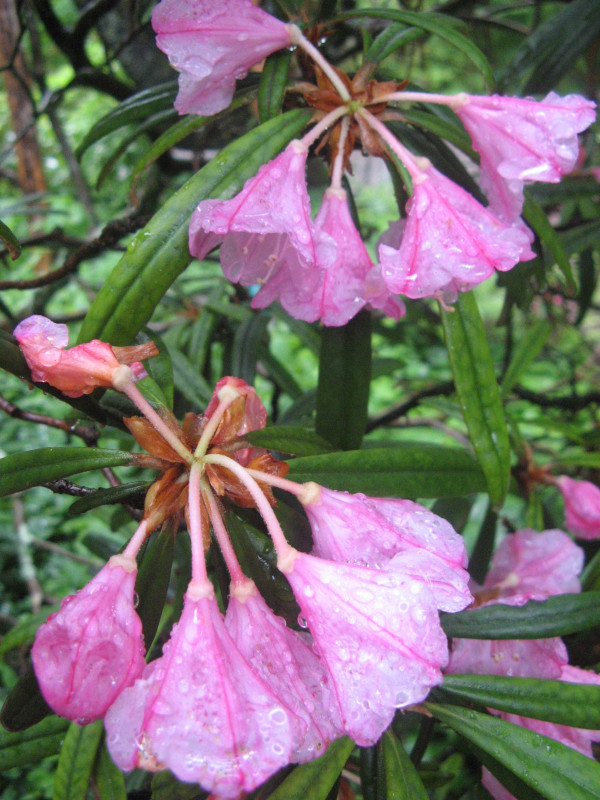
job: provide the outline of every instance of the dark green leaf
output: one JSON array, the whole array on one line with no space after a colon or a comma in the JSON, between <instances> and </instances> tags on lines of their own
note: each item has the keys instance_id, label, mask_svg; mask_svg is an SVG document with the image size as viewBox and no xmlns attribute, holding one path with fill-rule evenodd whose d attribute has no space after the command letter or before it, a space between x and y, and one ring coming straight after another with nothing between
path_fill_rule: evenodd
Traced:
<instances>
[{"instance_id":1,"label":"dark green leaf","mask_svg":"<svg viewBox=\"0 0 600 800\"><path fill-rule=\"evenodd\" d=\"M170 352L174 371L175 381L175 386L192 405L193 409L198 412L204 409L208 403L212 394L212 389L200 373L191 363L187 357L177 348L173 347Z\"/></svg>"},{"instance_id":2,"label":"dark green leaf","mask_svg":"<svg viewBox=\"0 0 600 800\"><path fill-rule=\"evenodd\" d=\"M570 254L577 253L587 247L597 246L600 236L600 219L594 219L572 227L558 235L560 243L566 252Z\"/></svg>"},{"instance_id":3,"label":"dark green leaf","mask_svg":"<svg viewBox=\"0 0 600 800\"><path fill-rule=\"evenodd\" d=\"M400 742L394 735L390 729L383 735L383 747L385 772L387 792L387 800L427 800L428 796L424 786L412 762Z\"/></svg>"},{"instance_id":4,"label":"dark green leaf","mask_svg":"<svg viewBox=\"0 0 600 800\"><path fill-rule=\"evenodd\" d=\"M82 727L72 722L68 728L60 754L55 776L53 800L86 800L88 788L93 766L96 760L98 749L102 739L103 729L102 721L98 720L92 724Z\"/></svg>"},{"instance_id":5,"label":"dark green leaf","mask_svg":"<svg viewBox=\"0 0 600 800\"><path fill-rule=\"evenodd\" d=\"M143 90L124 101L96 123L88 132L75 152L79 159L91 145L110 133L132 123L145 118L157 112L172 109L177 89L177 81L169 81L169 82Z\"/></svg>"},{"instance_id":6,"label":"dark green leaf","mask_svg":"<svg viewBox=\"0 0 600 800\"><path fill-rule=\"evenodd\" d=\"M402 117L410 123L419 126L444 139L457 147L467 155L475 162L478 157L471 144L471 140L466 132L457 122L451 122L441 117L439 114L411 109L409 110L402 108Z\"/></svg>"},{"instance_id":7,"label":"dark green leaf","mask_svg":"<svg viewBox=\"0 0 600 800\"><path fill-rule=\"evenodd\" d=\"M0 220L0 239L6 246L12 260L16 260L21 254L21 245L19 241L7 225Z\"/></svg>"},{"instance_id":8,"label":"dark green leaf","mask_svg":"<svg viewBox=\"0 0 600 800\"><path fill-rule=\"evenodd\" d=\"M0 656L4 654L29 643L32 642L38 627L45 621L49 615L58 609L57 605L50 608L46 607L36 613L29 615L9 630L2 638L0 642Z\"/></svg>"},{"instance_id":9,"label":"dark green leaf","mask_svg":"<svg viewBox=\"0 0 600 800\"><path fill-rule=\"evenodd\" d=\"M507 395L526 369L538 356L545 344L552 330L552 324L547 320L543 319L536 321L524 332L513 353L509 364L501 383L501 393L503 397Z\"/></svg>"},{"instance_id":10,"label":"dark green leaf","mask_svg":"<svg viewBox=\"0 0 600 800\"><path fill-rule=\"evenodd\" d=\"M58 752L70 722L56 716L51 716L33 727L18 733L12 733L0 730L0 773L12 768L34 763Z\"/></svg>"},{"instance_id":11,"label":"dark green leaf","mask_svg":"<svg viewBox=\"0 0 600 800\"><path fill-rule=\"evenodd\" d=\"M7 696L0 714L0 721L7 730L13 732L26 730L53 713L43 697L32 667L30 663L24 675L20 677Z\"/></svg>"},{"instance_id":12,"label":"dark green leaf","mask_svg":"<svg viewBox=\"0 0 600 800\"><path fill-rule=\"evenodd\" d=\"M124 776L120 769L116 766L112 760L104 742L99 749L96 762L94 766L92 778L99 796L98 800L127 800L127 794Z\"/></svg>"},{"instance_id":13,"label":"dark green leaf","mask_svg":"<svg viewBox=\"0 0 600 800\"><path fill-rule=\"evenodd\" d=\"M244 380L251 386L254 382L256 373L259 349L265 337L266 328L269 318L266 314L257 314L240 324L236 329L233 343L231 359L231 368L232 374Z\"/></svg>"},{"instance_id":14,"label":"dark green leaf","mask_svg":"<svg viewBox=\"0 0 600 800\"><path fill-rule=\"evenodd\" d=\"M0 496L4 496L36 486L43 483L90 470L132 464L133 457L131 453L97 448L89 448L68 446L44 448L13 454L0 459Z\"/></svg>"},{"instance_id":15,"label":"dark green leaf","mask_svg":"<svg viewBox=\"0 0 600 800\"><path fill-rule=\"evenodd\" d=\"M576 292L577 286L565 247L540 205L530 196L526 194L523 210L523 217L539 237L542 243L548 250L558 265L566 281L568 290L572 293Z\"/></svg>"},{"instance_id":16,"label":"dark green leaf","mask_svg":"<svg viewBox=\"0 0 600 800\"><path fill-rule=\"evenodd\" d=\"M69 507L68 514L71 516L76 516L84 513L92 508L96 508L105 505L112 505L126 502L131 498L143 496L151 484L151 481L137 481L126 484L122 484L118 486L104 489L99 489L92 494L77 500Z\"/></svg>"},{"instance_id":17,"label":"dark green leaf","mask_svg":"<svg viewBox=\"0 0 600 800\"><path fill-rule=\"evenodd\" d=\"M600 551L599 549L590 561L589 561L580 577L582 590L586 592L595 591L600 591Z\"/></svg>"},{"instance_id":18,"label":"dark green leaf","mask_svg":"<svg viewBox=\"0 0 600 800\"><path fill-rule=\"evenodd\" d=\"M377 448L293 459L290 463L290 478L301 481L313 480L328 488L353 492L362 492L375 496L399 497L410 499L432 497L454 497L485 490L485 479L480 467L468 453L460 449L421 445L406 444L398 447Z\"/></svg>"},{"instance_id":19,"label":"dark green leaf","mask_svg":"<svg viewBox=\"0 0 600 800\"><path fill-rule=\"evenodd\" d=\"M365 61L374 64L378 64L398 49L421 38L425 35L423 29L412 27L399 23L392 23L385 28L376 38L369 47L365 56Z\"/></svg>"},{"instance_id":20,"label":"dark green leaf","mask_svg":"<svg viewBox=\"0 0 600 800\"><path fill-rule=\"evenodd\" d=\"M136 344L142 344L152 340L159 351L157 355L145 361L144 365L149 375L157 386L158 392L163 399L162 403L166 404L171 411L173 407L174 383L173 367L167 346L160 336L153 331L146 328L138 333L135 340ZM143 382L138 380L138 387L142 388Z\"/></svg>"},{"instance_id":21,"label":"dark green leaf","mask_svg":"<svg viewBox=\"0 0 600 800\"><path fill-rule=\"evenodd\" d=\"M288 370L270 351L264 343L259 349L259 358L266 370L270 379L284 392L286 392L292 399L297 400L303 395L303 391L293 376Z\"/></svg>"},{"instance_id":22,"label":"dark green leaf","mask_svg":"<svg viewBox=\"0 0 600 800\"><path fill-rule=\"evenodd\" d=\"M485 516L482 521L479 533L469 561L469 572L473 580L483 583L488 571L489 564L494 548L498 516L489 503ZM456 530L461 530L463 526L454 526Z\"/></svg>"},{"instance_id":23,"label":"dark green leaf","mask_svg":"<svg viewBox=\"0 0 600 800\"><path fill-rule=\"evenodd\" d=\"M354 748L354 744L347 736L342 738L331 744L325 753L316 760L303 765L296 768L270 796L269 800L324 800L335 783L351 753Z\"/></svg>"},{"instance_id":24,"label":"dark green leaf","mask_svg":"<svg viewBox=\"0 0 600 800\"><path fill-rule=\"evenodd\" d=\"M510 475L510 448L506 421L484 327L472 292L460 294L452 311L442 309L441 313L447 349L456 389L472 444L486 478L492 504L499 506L503 502L508 486Z\"/></svg>"},{"instance_id":25,"label":"dark green leaf","mask_svg":"<svg viewBox=\"0 0 600 800\"><path fill-rule=\"evenodd\" d=\"M457 30L456 20L441 14L391 9L369 8L343 14L341 18L383 18L422 29L441 38L464 54L477 68L482 74L488 87L494 87L495 80L489 63L479 48L468 38Z\"/></svg>"},{"instance_id":26,"label":"dark green leaf","mask_svg":"<svg viewBox=\"0 0 600 800\"><path fill-rule=\"evenodd\" d=\"M528 785L550 800L590 800L600 797L600 764L554 740L492 716L455 706L427 703L426 707L434 716L493 757Z\"/></svg>"},{"instance_id":27,"label":"dark green leaf","mask_svg":"<svg viewBox=\"0 0 600 800\"><path fill-rule=\"evenodd\" d=\"M161 533L153 538L144 551L136 580L135 589L139 599L137 613L141 620L146 651L150 653L152 643L156 634L165 602L170 579L173 560L175 533L166 526Z\"/></svg>"},{"instance_id":28,"label":"dark green leaf","mask_svg":"<svg viewBox=\"0 0 600 800\"><path fill-rule=\"evenodd\" d=\"M544 601L530 601L522 606L511 606L499 604L477 609L450 614L441 614L442 627L449 637L498 640L533 639L561 636L598 626L600 618L600 592L587 592L582 594L568 594L553 596Z\"/></svg>"},{"instance_id":29,"label":"dark green leaf","mask_svg":"<svg viewBox=\"0 0 600 800\"><path fill-rule=\"evenodd\" d=\"M336 447L346 450L356 449L360 446L366 427L371 371L371 317L369 311L362 311L343 327L325 327L322 333L317 400L316 432Z\"/></svg>"},{"instance_id":30,"label":"dark green leaf","mask_svg":"<svg viewBox=\"0 0 600 800\"><path fill-rule=\"evenodd\" d=\"M199 201L208 197L230 197L240 190L246 180L253 175L263 163L276 155L308 122L311 113L304 110L293 110L258 127L226 147L165 203L144 229L137 234L94 300L81 328L80 342L100 338L115 345L128 344L151 316L155 307L176 277L186 268L191 259L188 247L188 229L191 216Z\"/></svg>"},{"instance_id":31,"label":"dark green leaf","mask_svg":"<svg viewBox=\"0 0 600 800\"><path fill-rule=\"evenodd\" d=\"M298 426L270 426L264 429L252 431L242 438L256 446L300 456L311 456L331 452L334 448L325 440L313 431L299 427Z\"/></svg>"},{"instance_id":32,"label":"dark green leaf","mask_svg":"<svg viewBox=\"0 0 600 800\"><path fill-rule=\"evenodd\" d=\"M442 686L444 692L456 697L509 713L525 717L543 720L562 725L593 730L600 729L600 685L580 684L563 681L486 675L447 675Z\"/></svg>"},{"instance_id":33,"label":"dark green leaf","mask_svg":"<svg viewBox=\"0 0 600 800\"><path fill-rule=\"evenodd\" d=\"M172 773L168 771L157 773L152 779L151 788L151 800L201 800L208 795L197 786L178 781Z\"/></svg>"},{"instance_id":34,"label":"dark green leaf","mask_svg":"<svg viewBox=\"0 0 600 800\"><path fill-rule=\"evenodd\" d=\"M258 108L260 121L265 122L274 118L281 113L281 109L286 88L291 58L291 53L288 49L273 54L266 59L263 68L258 93Z\"/></svg>"}]
</instances>

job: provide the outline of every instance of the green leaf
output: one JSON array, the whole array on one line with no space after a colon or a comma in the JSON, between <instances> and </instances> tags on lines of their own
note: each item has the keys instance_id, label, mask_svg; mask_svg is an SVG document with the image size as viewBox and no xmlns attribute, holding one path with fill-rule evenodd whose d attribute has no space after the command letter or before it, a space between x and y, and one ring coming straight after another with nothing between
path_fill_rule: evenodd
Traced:
<instances>
[{"instance_id":1,"label":"green leaf","mask_svg":"<svg viewBox=\"0 0 600 800\"><path fill-rule=\"evenodd\" d=\"M372 64L378 64L398 49L423 37L425 34L423 30L415 27L411 27L400 23L394 23L389 25L377 36L368 49L365 56L365 61Z\"/></svg>"},{"instance_id":2,"label":"green leaf","mask_svg":"<svg viewBox=\"0 0 600 800\"><path fill-rule=\"evenodd\" d=\"M501 763L525 783L550 800L590 800L600 797L600 764L554 740L493 716L455 706L426 703L426 707L434 716Z\"/></svg>"},{"instance_id":3,"label":"green leaf","mask_svg":"<svg viewBox=\"0 0 600 800\"><path fill-rule=\"evenodd\" d=\"M441 614L442 628L449 637L456 638L488 639L492 640L535 639L565 635L597 626L600 619L600 592L588 592L581 594L568 594L553 596L544 601L530 601L522 606L495 605L451 614Z\"/></svg>"},{"instance_id":4,"label":"green leaf","mask_svg":"<svg viewBox=\"0 0 600 800\"><path fill-rule=\"evenodd\" d=\"M13 454L0 459L0 496L4 496L54 480L90 470L131 464L135 457L129 452L71 446L66 447L50 447Z\"/></svg>"},{"instance_id":5,"label":"green leaf","mask_svg":"<svg viewBox=\"0 0 600 800\"><path fill-rule=\"evenodd\" d=\"M112 760L104 742L99 749L96 762L93 771L93 780L99 796L98 800L127 800L127 794L124 775Z\"/></svg>"},{"instance_id":6,"label":"green leaf","mask_svg":"<svg viewBox=\"0 0 600 800\"><path fill-rule=\"evenodd\" d=\"M561 240L541 207L530 195L526 193L522 216L539 237L542 243L548 250L558 265L566 281L568 291L575 295L577 286L570 263L568 255Z\"/></svg>"},{"instance_id":7,"label":"green leaf","mask_svg":"<svg viewBox=\"0 0 600 800\"><path fill-rule=\"evenodd\" d=\"M383 736L383 748L385 775L387 792L385 800L427 800L428 794L412 762L400 742L389 729Z\"/></svg>"},{"instance_id":8,"label":"green leaf","mask_svg":"<svg viewBox=\"0 0 600 800\"><path fill-rule=\"evenodd\" d=\"M354 744L348 737L344 736L329 746L326 752L315 760L297 767L291 773L270 796L269 800L325 800L330 790L334 785L351 753L354 748Z\"/></svg>"},{"instance_id":9,"label":"green leaf","mask_svg":"<svg viewBox=\"0 0 600 800\"><path fill-rule=\"evenodd\" d=\"M93 144L110 133L132 123L164 110L172 109L175 98L177 87L177 81L170 81L142 91L125 100L96 123L88 132L76 150L76 155L79 159L87 149Z\"/></svg>"},{"instance_id":10,"label":"green leaf","mask_svg":"<svg viewBox=\"0 0 600 800\"><path fill-rule=\"evenodd\" d=\"M7 730L14 732L27 730L45 718L53 713L43 697L31 664L29 663L25 674L20 677L8 693L0 714L0 721Z\"/></svg>"},{"instance_id":11,"label":"green leaf","mask_svg":"<svg viewBox=\"0 0 600 800\"><path fill-rule=\"evenodd\" d=\"M480 467L468 453L460 449L416 444L403 444L397 447L376 448L299 458L290 461L289 478L301 481L313 480L328 488L369 494L375 496L400 497L410 499L432 497L454 497L485 490L486 482Z\"/></svg>"},{"instance_id":12,"label":"green leaf","mask_svg":"<svg viewBox=\"0 0 600 800\"><path fill-rule=\"evenodd\" d=\"M199 800L208 796L198 786L180 782L175 777L170 771L163 771L153 776L151 786L151 800Z\"/></svg>"},{"instance_id":13,"label":"green leaf","mask_svg":"<svg viewBox=\"0 0 600 800\"><path fill-rule=\"evenodd\" d=\"M70 722L56 716L52 716L24 731L17 733L12 733L0 730L0 773L12 768L32 764L58 752Z\"/></svg>"},{"instance_id":14,"label":"green leaf","mask_svg":"<svg viewBox=\"0 0 600 800\"><path fill-rule=\"evenodd\" d=\"M341 19L356 18L379 18L388 19L424 30L431 34L436 35L461 52L473 63L483 76L488 87L493 88L495 81L491 67L484 54L469 38L458 31L456 21L448 16L436 13L416 12L404 10L369 8L358 11L344 13Z\"/></svg>"},{"instance_id":15,"label":"green leaf","mask_svg":"<svg viewBox=\"0 0 600 800\"><path fill-rule=\"evenodd\" d=\"M512 355L510 362L501 383L501 393L503 397L507 395L529 365L535 360L547 341L552 330L552 325L548 320L542 319L534 322L530 328L526 328Z\"/></svg>"},{"instance_id":16,"label":"green leaf","mask_svg":"<svg viewBox=\"0 0 600 800\"><path fill-rule=\"evenodd\" d=\"M503 83L514 83L525 84L522 90L523 95L546 92L553 88L568 72L575 62L600 34L600 18L597 0L574 0L541 25L529 36L524 39L503 79Z\"/></svg>"},{"instance_id":17,"label":"green leaf","mask_svg":"<svg viewBox=\"0 0 600 800\"><path fill-rule=\"evenodd\" d=\"M21 254L21 244L9 227L0 220L0 239L6 246L12 260L16 260Z\"/></svg>"},{"instance_id":18,"label":"green leaf","mask_svg":"<svg viewBox=\"0 0 600 800\"><path fill-rule=\"evenodd\" d=\"M474 161L477 161L478 157L471 144L471 140L465 130L458 124L453 121L451 122L443 118L437 113L402 108L402 117L408 122L423 128L446 140L457 147Z\"/></svg>"},{"instance_id":19,"label":"green leaf","mask_svg":"<svg viewBox=\"0 0 600 800\"><path fill-rule=\"evenodd\" d=\"M118 486L104 489L99 489L92 494L78 499L69 507L68 512L69 516L76 516L84 513L91 509L106 505L110 505L119 504L133 497L144 495L146 491L151 485L151 481L137 481L126 484L122 484Z\"/></svg>"},{"instance_id":20,"label":"green leaf","mask_svg":"<svg viewBox=\"0 0 600 800\"><path fill-rule=\"evenodd\" d=\"M212 394L212 389L205 380L188 359L179 349L174 347L170 350L174 373L175 386L181 393L192 405L192 407L198 411L205 408L209 401Z\"/></svg>"},{"instance_id":21,"label":"green leaf","mask_svg":"<svg viewBox=\"0 0 600 800\"><path fill-rule=\"evenodd\" d=\"M280 114L286 88L291 58L291 53L288 49L273 54L266 59L262 70L258 93L258 106L259 118L262 123L274 118Z\"/></svg>"},{"instance_id":22,"label":"green leaf","mask_svg":"<svg viewBox=\"0 0 600 800\"><path fill-rule=\"evenodd\" d=\"M599 549L585 567L583 572L580 577L581 585L584 592L596 591L600 590L600 551Z\"/></svg>"},{"instance_id":23,"label":"green leaf","mask_svg":"<svg viewBox=\"0 0 600 800\"><path fill-rule=\"evenodd\" d=\"M520 716L542 720L572 727L596 730L600 728L600 686L592 684L581 684L564 681L509 677L490 675L457 675L445 676L442 688L446 694Z\"/></svg>"},{"instance_id":24,"label":"green leaf","mask_svg":"<svg viewBox=\"0 0 600 800\"><path fill-rule=\"evenodd\" d=\"M142 623L143 634L146 650L150 654L152 644L156 634L165 602L170 579L173 560L175 533L166 526L161 533L153 538L144 550L135 585L135 590L139 598L137 613Z\"/></svg>"},{"instance_id":25,"label":"green leaf","mask_svg":"<svg viewBox=\"0 0 600 800\"><path fill-rule=\"evenodd\" d=\"M362 311L344 326L324 328L322 333L317 398L316 432L337 448L351 450L359 447L366 429L367 413L371 375L371 314L367 311Z\"/></svg>"},{"instance_id":26,"label":"green leaf","mask_svg":"<svg viewBox=\"0 0 600 800\"><path fill-rule=\"evenodd\" d=\"M330 443L311 430L295 426L285 426L270 426L266 428L253 431L243 436L244 441L248 441L256 446L300 456L311 456L330 452L334 449Z\"/></svg>"},{"instance_id":27,"label":"green leaf","mask_svg":"<svg viewBox=\"0 0 600 800\"><path fill-rule=\"evenodd\" d=\"M144 229L137 234L94 300L81 328L79 342L98 338L116 345L129 343L151 316L155 307L174 280L187 266L191 259L188 247L188 229L191 216L199 201L211 197L227 198L233 196L263 163L274 157L303 128L310 118L310 112L298 109L286 113L256 128L226 147L164 204Z\"/></svg>"},{"instance_id":28,"label":"green leaf","mask_svg":"<svg viewBox=\"0 0 600 800\"><path fill-rule=\"evenodd\" d=\"M99 720L91 724L82 727L73 722L68 728L60 754L55 776L53 800L86 800L89 782L103 733L103 721Z\"/></svg>"},{"instance_id":29,"label":"green leaf","mask_svg":"<svg viewBox=\"0 0 600 800\"><path fill-rule=\"evenodd\" d=\"M587 247L596 246L600 238L600 219L594 219L572 227L558 235L560 242L566 253L571 254L579 252Z\"/></svg>"},{"instance_id":30,"label":"green leaf","mask_svg":"<svg viewBox=\"0 0 600 800\"><path fill-rule=\"evenodd\" d=\"M157 355L145 361L144 365L150 377L156 386L155 393L161 400L161 405L167 405L171 411L173 407L174 383L173 365L167 345L159 335L149 329L145 328L136 335L135 344L142 344L153 341L158 350ZM138 387L143 390L147 378L137 382Z\"/></svg>"},{"instance_id":31,"label":"green leaf","mask_svg":"<svg viewBox=\"0 0 600 800\"><path fill-rule=\"evenodd\" d=\"M487 481L491 502L497 506L501 505L507 492L510 475L510 449L508 431L493 364L488 346L484 327L472 292L460 293L453 311L441 310L445 340L457 394L474 449Z\"/></svg>"},{"instance_id":32,"label":"green leaf","mask_svg":"<svg viewBox=\"0 0 600 800\"><path fill-rule=\"evenodd\" d=\"M255 314L236 328L231 355L231 370L232 374L244 380L251 386L254 382L256 373L259 349L265 337L265 332L270 317L266 314Z\"/></svg>"}]
</instances>

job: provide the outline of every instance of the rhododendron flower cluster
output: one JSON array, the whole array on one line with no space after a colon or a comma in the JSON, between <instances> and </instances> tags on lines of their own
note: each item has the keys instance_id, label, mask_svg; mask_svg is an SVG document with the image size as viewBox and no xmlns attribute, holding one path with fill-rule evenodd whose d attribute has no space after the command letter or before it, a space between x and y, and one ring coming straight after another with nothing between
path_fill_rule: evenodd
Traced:
<instances>
[{"instance_id":1,"label":"rhododendron flower cluster","mask_svg":"<svg viewBox=\"0 0 600 800\"><path fill-rule=\"evenodd\" d=\"M399 294L412 299L434 297L449 302L493 275L534 257L531 247L533 235L521 218L525 184L536 181L556 182L575 167L579 152L577 136L595 120L595 103L577 95L559 96L552 92L542 100L460 94L452 96L404 91L401 84L369 82L367 90L360 70L352 80L332 67L297 26L284 23L254 6L251 0L229 0L221 5L199 0L161 0L152 17L158 43L181 74L176 107L182 113L213 114L229 105L236 80L269 54L294 44L315 62L319 86L302 82L296 89L316 111L316 126L248 180L240 193L231 200L202 200L192 217L189 241L191 254L201 259L218 244L223 274L233 282L260 287L251 304L260 309L277 300L294 317L333 326L343 325L366 305L397 319L404 311ZM397 140L381 119L390 103L434 103L453 109L480 155L480 183L490 203L487 207ZM342 177L356 142L373 155L396 158L402 165L410 198L397 247L383 241L378 247L378 262L371 261L349 212ZM319 213L312 220L304 172L309 147L324 135L333 141L332 180Z\"/></svg>"},{"instance_id":2,"label":"rhododendron flower cluster","mask_svg":"<svg viewBox=\"0 0 600 800\"><path fill-rule=\"evenodd\" d=\"M507 536L496 551L483 586L475 592L476 604L483 606L497 603L520 606L530 600L544 600L553 595L580 592L581 588L578 578L584 563L584 552L561 530L550 530L539 533L532 530L522 530ZM508 640L497 641L454 639L447 673L470 673L546 679L600 685L600 675L569 665L567 649L560 638L512 641ZM504 719L554 739L592 758L591 742L600 740L600 731L577 729L540 720L527 718L490 709ZM512 796L485 767L483 773L483 784L496 800L511 800Z\"/></svg>"},{"instance_id":3,"label":"rhododendron flower cluster","mask_svg":"<svg viewBox=\"0 0 600 800\"><path fill-rule=\"evenodd\" d=\"M39 628L33 649L33 665L45 699L56 712L82 724L104 717L109 751L120 768L170 769L180 780L198 783L224 799L252 789L289 762L306 762L320 755L330 742L346 733L363 746L375 744L398 710L424 700L448 663L448 643L440 625L438 610L459 611L471 603L464 542L447 522L415 503L328 490L314 483L299 484L286 479L287 464L243 440L245 435L266 425L266 411L254 390L241 380L229 376L218 383L204 415L188 414L181 428L169 412L158 413L136 388L131 371L115 365L111 378L103 373L110 347L98 341L87 347L90 371L74 372L74 359L62 339L54 367L46 365L48 350L56 346L52 324L39 318L22 324L22 330L36 329L36 348L24 348L32 372L57 388L67 383L73 393L90 389L90 376L125 393L145 415L124 420L161 474L147 492L143 518L123 553L113 557L94 579ZM134 606L136 555L153 529L168 518L181 518L184 511L191 543L191 578L179 618L159 657L145 665L141 623ZM300 609L299 630L293 630L268 607L237 559L224 521L222 499L258 511L274 543L278 567L287 579ZM314 536L313 553L302 552L289 545L275 514L272 487L292 493L305 508ZM211 527L232 579L225 615L219 604L204 561Z\"/></svg>"}]
</instances>

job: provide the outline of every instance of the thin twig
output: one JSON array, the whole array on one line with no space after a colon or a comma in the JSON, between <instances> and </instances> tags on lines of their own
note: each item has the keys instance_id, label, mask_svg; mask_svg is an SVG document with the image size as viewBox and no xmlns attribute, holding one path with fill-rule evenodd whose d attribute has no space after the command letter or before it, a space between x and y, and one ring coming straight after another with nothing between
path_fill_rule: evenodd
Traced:
<instances>
[{"instance_id":1,"label":"thin twig","mask_svg":"<svg viewBox=\"0 0 600 800\"><path fill-rule=\"evenodd\" d=\"M368 421L366 430L369 432L379 427L387 425L406 415L411 410L419 405L421 401L429 397L452 394L454 391L454 385L452 381L448 381L420 391L415 394L405 402L395 407L381 415Z\"/></svg>"}]
</instances>

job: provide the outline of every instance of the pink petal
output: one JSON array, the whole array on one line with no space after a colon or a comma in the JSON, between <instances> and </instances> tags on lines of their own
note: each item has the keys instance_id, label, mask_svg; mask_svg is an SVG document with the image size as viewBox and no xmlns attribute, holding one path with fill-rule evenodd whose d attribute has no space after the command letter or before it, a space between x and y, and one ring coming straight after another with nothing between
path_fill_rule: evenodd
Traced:
<instances>
[{"instance_id":1,"label":"pink petal","mask_svg":"<svg viewBox=\"0 0 600 800\"><path fill-rule=\"evenodd\" d=\"M173 67L181 72L175 108L181 113L211 115L227 107L232 99L236 80L244 77L250 68L275 51L291 45L290 27L263 11L248 0L220 0L216 3L209 0L162 0L152 13L152 21L158 47L166 53Z\"/></svg>"},{"instance_id":2,"label":"pink petal","mask_svg":"<svg viewBox=\"0 0 600 800\"><path fill-rule=\"evenodd\" d=\"M59 715L84 724L102 717L120 693L140 675L144 667L144 652L141 621L134 609L135 561L115 555L92 581L74 596L66 597L62 602L60 610L50 616L37 632L32 651L34 669L44 697L53 710Z\"/></svg>"},{"instance_id":3,"label":"pink petal","mask_svg":"<svg viewBox=\"0 0 600 800\"><path fill-rule=\"evenodd\" d=\"M314 322L320 313L317 298L323 271L334 261L336 250L335 242L325 233L316 229L310 215L310 203L304 177L307 149L300 141L293 141L277 158L262 167L255 177L248 180L240 193L229 201L206 200L200 203L192 216L189 235L189 244L192 255L202 258L215 243L214 234L222 241L220 256L222 269L228 280L247 286L261 284L261 289L251 302L253 307L262 309L277 299L292 316Z\"/></svg>"},{"instance_id":4,"label":"pink petal","mask_svg":"<svg viewBox=\"0 0 600 800\"><path fill-rule=\"evenodd\" d=\"M229 633L242 654L282 702L304 721L306 730L301 744L292 755L293 761L302 763L321 755L330 742L342 735L341 721L336 718L336 711L325 671L319 659L310 646L310 637L296 633L288 628L283 620L272 612L259 594L255 594L242 600L234 596L230 598L225 621Z\"/></svg>"},{"instance_id":5,"label":"pink petal","mask_svg":"<svg viewBox=\"0 0 600 800\"><path fill-rule=\"evenodd\" d=\"M578 576L583 568L584 552L561 530L552 530L541 532L525 529L506 536L494 554L488 574L483 585L484 589L498 589L497 599L502 602L507 598L517 596L521 599L519 604L531 599L542 600L552 595L567 593L579 593L581 588Z\"/></svg>"},{"instance_id":6,"label":"pink petal","mask_svg":"<svg viewBox=\"0 0 600 800\"><path fill-rule=\"evenodd\" d=\"M522 260L533 258L528 235L521 226L512 226L498 219L460 187L430 166L422 174L422 181L414 181L414 193L407 205L408 217L399 250L382 243L378 248L383 277L391 292L403 294L413 299L447 294L447 299L453 299L458 291L466 291L492 275L495 270L506 271Z\"/></svg>"},{"instance_id":7,"label":"pink petal","mask_svg":"<svg viewBox=\"0 0 600 800\"><path fill-rule=\"evenodd\" d=\"M391 721L396 709L422 701L432 687L442 680L440 668L446 664L448 654L446 638L441 629L437 609L432 596L422 582L412 580L399 573L330 562L298 552L292 567L286 574L314 639L315 645L332 683L336 704L346 732L361 746L374 744Z\"/></svg>"},{"instance_id":8,"label":"pink petal","mask_svg":"<svg viewBox=\"0 0 600 800\"><path fill-rule=\"evenodd\" d=\"M107 744L116 764L127 771L137 766L148 769L169 769L182 781L200 783L205 789L225 798L237 798L242 790L251 790L288 762L297 744L298 725L302 724L258 676L240 653L229 636L214 597L203 596L191 587L186 595L182 614L163 650L163 656L147 666L141 678L121 695L106 716Z\"/></svg>"},{"instance_id":9,"label":"pink petal","mask_svg":"<svg viewBox=\"0 0 600 800\"><path fill-rule=\"evenodd\" d=\"M568 656L565 645L560 638L529 640L495 640L457 639L453 640L449 664L445 672L449 674L482 674L531 678L560 679L562 668L568 663Z\"/></svg>"},{"instance_id":10,"label":"pink petal","mask_svg":"<svg viewBox=\"0 0 600 800\"><path fill-rule=\"evenodd\" d=\"M543 101L497 96L467 96L464 103L456 112L470 135L481 156L481 182L493 209L506 220L513 221L520 215L523 202L523 186L525 181L557 182L575 166L579 152L577 134L591 125L595 118L595 104L578 95L559 96L552 91Z\"/></svg>"},{"instance_id":11,"label":"pink petal","mask_svg":"<svg viewBox=\"0 0 600 800\"><path fill-rule=\"evenodd\" d=\"M34 315L22 321L14 330L14 334L31 371L33 380L39 382L46 382L72 398L91 393L98 386L110 387L114 370L121 366L109 344L96 340L76 346L68 350L63 349L68 345L68 332L65 325L56 324L42 316Z\"/></svg>"},{"instance_id":12,"label":"pink petal","mask_svg":"<svg viewBox=\"0 0 600 800\"><path fill-rule=\"evenodd\" d=\"M592 483L585 481L574 480L566 476L562 476L557 481L557 485L563 496L565 505L565 522L566 528L579 538L591 540L600 538L600 489Z\"/></svg>"}]
</instances>

